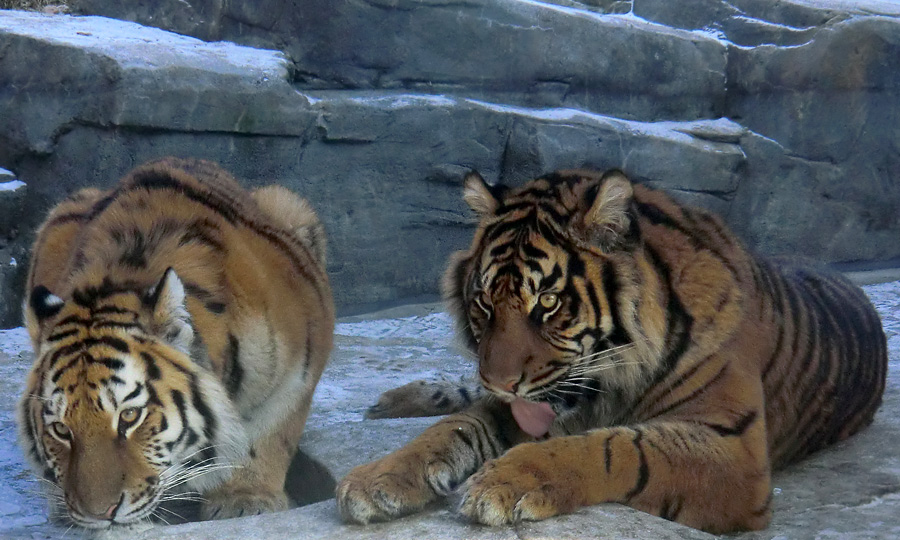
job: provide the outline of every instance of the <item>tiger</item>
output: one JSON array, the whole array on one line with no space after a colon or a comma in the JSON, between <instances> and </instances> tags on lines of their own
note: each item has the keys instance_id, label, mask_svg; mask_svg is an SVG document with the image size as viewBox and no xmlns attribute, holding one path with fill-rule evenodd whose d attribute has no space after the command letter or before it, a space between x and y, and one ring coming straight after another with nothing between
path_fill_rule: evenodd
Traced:
<instances>
[{"instance_id":1,"label":"tiger","mask_svg":"<svg viewBox=\"0 0 900 540\"><path fill-rule=\"evenodd\" d=\"M622 171L575 170L553 172L517 187L490 185L475 171L464 179L464 199L479 218L470 248L452 255L443 282L444 296L462 342L477 357L478 380L485 394L460 412L447 416L395 452L351 470L336 487L336 504L344 521L363 524L413 513L434 500L451 495L462 518L493 526L544 519L600 503L618 503L713 534L762 529L770 522L773 507L771 473L870 425L883 397L887 362L886 338L877 313L863 292L840 274L804 261L755 255L713 213L677 203L670 195L630 180ZM385 401L376 413L394 406Z\"/></svg>"},{"instance_id":2,"label":"tiger","mask_svg":"<svg viewBox=\"0 0 900 540\"><path fill-rule=\"evenodd\" d=\"M325 268L325 229L309 203L284 187L270 185L248 192L217 163L169 157L139 165L109 190L82 189L54 207L37 232L30 259L23 310L35 357L18 408L19 440L29 461L50 490L51 514L88 529L145 526L157 512L161 501L201 499L200 518L221 519L287 509L285 477L310 411L311 397L332 349L335 308Z\"/></svg>"}]
</instances>

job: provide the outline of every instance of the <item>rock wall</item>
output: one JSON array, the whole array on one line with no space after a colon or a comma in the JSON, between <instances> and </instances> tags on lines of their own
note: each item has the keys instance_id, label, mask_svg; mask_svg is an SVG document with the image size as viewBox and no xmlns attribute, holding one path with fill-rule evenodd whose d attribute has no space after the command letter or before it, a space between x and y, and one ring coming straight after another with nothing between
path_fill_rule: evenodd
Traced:
<instances>
[{"instance_id":1,"label":"rock wall","mask_svg":"<svg viewBox=\"0 0 900 540\"><path fill-rule=\"evenodd\" d=\"M475 167L491 180L516 183L559 167L620 167L636 179L665 188L683 200L719 211L752 246L765 253L800 254L832 262L883 261L900 258L900 6L881 1L743 0L538 1L534 0L307 0L114 2L109 0L69 0L73 12L134 21L143 25L97 17L50 16L0 10L0 166L27 184L20 196L21 218L0 223L0 325L18 325L19 288L33 230L48 207L79 186L111 184L139 162L169 154L216 159L251 186L278 181L309 197L322 216L331 239L329 268L338 304L345 310L434 292L448 253L467 244L473 222L459 196L461 174Z\"/></svg>"}]
</instances>

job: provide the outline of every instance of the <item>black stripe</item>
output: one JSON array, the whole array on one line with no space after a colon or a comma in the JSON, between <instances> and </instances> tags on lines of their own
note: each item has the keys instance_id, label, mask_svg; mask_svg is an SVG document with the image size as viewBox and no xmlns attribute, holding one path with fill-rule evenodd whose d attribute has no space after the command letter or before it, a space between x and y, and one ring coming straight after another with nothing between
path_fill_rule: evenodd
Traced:
<instances>
[{"instance_id":1,"label":"black stripe","mask_svg":"<svg viewBox=\"0 0 900 540\"><path fill-rule=\"evenodd\" d=\"M558 264L554 264L553 268L550 274L542 277L538 285L538 289L542 291L550 290L562 276L562 270Z\"/></svg>"},{"instance_id":2,"label":"black stripe","mask_svg":"<svg viewBox=\"0 0 900 540\"><path fill-rule=\"evenodd\" d=\"M495 246L490 249L489 254L493 259L502 255L506 252L512 249L513 245L513 241L509 241Z\"/></svg>"},{"instance_id":3,"label":"black stripe","mask_svg":"<svg viewBox=\"0 0 900 540\"><path fill-rule=\"evenodd\" d=\"M52 342L61 340L79 333L79 329L71 329L71 330L54 333L47 338L47 341Z\"/></svg>"},{"instance_id":4,"label":"black stripe","mask_svg":"<svg viewBox=\"0 0 900 540\"><path fill-rule=\"evenodd\" d=\"M660 417L687 402L692 400L706 391L717 382L725 374L728 363L722 365L722 368L710 380L692 392L687 396L673 403L654 415L654 418ZM664 396L668 396L668 394L664 394Z\"/></svg>"},{"instance_id":5,"label":"black stripe","mask_svg":"<svg viewBox=\"0 0 900 540\"><path fill-rule=\"evenodd\" d=\"M117 306L111 305L106 305L91 310L91 314L95 316L103 314L111 314L128 315L137 316L137 313L131 310Z\"/></svg>"},{"instance_id":6,"label":"black stripe","mask_svg":"<svg viewBox=\"0 0 900 540\"><path fill-rule=\"evenodd\" d=\"M737 420L733 426L726 426L719 424L715 424L703 422L702 424L714 430L719 435L724 437L737 436L742 436L757 417L757 411L750 411Z\"/></svg>"},{"instance_id":7,"label":"black stripe","mask_svg":"<svg viewBox=\"0 0 900 540\"><path fill-rule=\"evenodd\" d=\"M182 246L192 243L196 243L208 246L217 252L221 252L225 250L224 246L219 240L215 238L216 227L213 223L206 219L200 219L189 224L179 241L179 245Z\"/></svg>"},{"instance_id":8,"label":"black stripe","mask_svg":"<svg viewBox=\"0 0 900 540\"><path fill-rule=\"evenodd\" d=\"M170 393L172 400L178 411L181 422L181 430L176 439L166 444L170 450L184 438L186 432L189 428L187 416L186 406L183 394L180 390L172 390Z\"/></svg>"},{"instance_id":9,"label":"black stripe","mask_svg":"<svg viewBox=\"0 0 900 540\"><path fill-rule=\"evenodd\" d=\"M141 351L140 356L144 362L145 368L146 373L149 380L155 381L161 379L161 373L153 357L149 353Z\"/></svg>"},{"instance_id":10,"label":"black stripe","mask_svg":"<svg viewBox=\"0 0 900 540\"><path fill-rule=\"evenodd\" d=\"M696 234L697 230L689 230L681 224L677 222L670 216L666 214L658 207L650 203L644 202L636 202L636 206L641 215L647 219L653 224L662 226L676 231L683 235L688 241L691 246L698 250L704 250L709 252L722 262L722 264L736 277L740 275L732 261L711 243L702 241ZM684 216L685 209L682 206L682 211Z\"/></svg>"},{"instance_id":11,"label":"black stripe","mask_svg":"<svg viewBox=\"0 0 900 540\"><path fill-rule=\"evenodd\" d=\"M608 303L613 326L612 331L606 338L612 346L620 346L632 342L621 322L618 294L619 294L619 286L617 274L612 264L608 262L602 265L602 280L604 292Z\"/></svg>"},{"instance_id":12,"label":"black stripe","mask_svg":"<svg viewBox=\"0 0 900 540\"><path fill-rule=\"evenodd\" d=\"M529 243L525 243L522 247L523 253L528 257L540 259L546 259L549 257L547 253L539 248Z\"/></svg>"},{"instance_id":13,"label":"black stripe","mask_svg":"<svg viewBox=\"0 0 900 540\"><path fill-rule=\"evenodd\" d=\"M297 273L306 278L313 284L320 301L323 301L326 293L316 272L310 269L319 267L299 259L296 253L284 239L279 236L277 232L266 226L260 225L241 215L231 205L235 203L226 195L217 190L211 185L207 185L210 189L205 194L188 184L177 180L171 176L148 170L137 170L132 173L129 184L119 188L110 195L96 204L91 214L91 220L111 203L113 199L131 191L142 190L170 190L213 211L232 224L239 223L275 245L288 259ZM185 172L191 173L182 167ZM310 258L314 259L310 253Z\"/></svg>"},{"instance_id":14,"label":"black stripe","mask_svg":"<svg viewBox=\"0 0 900 540\"><path fill-rule=\"evenodd\" d=\"M85 357L88 364L101 364L110 369L116 371L120 370L124 367L124 363L121 359L110 357L104 357L94 358L90 356L86 355Z\"/></svg>"},{"instance_id":15,"label":"black stripe","mask_svg":"<svg viewBox=\"0 0 900 540\"><path fill-rule=\"evenodd\" d=\"M192 394L192 402L194 409L204 418L204 434L209 442L213 440L217 429L217 421L212 411L203 398L196 377L192 377L190 385Z\"/></svg>"},{"instance_id":16,"label":"black stripe","mask_svg":"<svg viewBox=\"0 0 900 540\"><path fill-rule=\"evenodd\" d=\"M244 375L244 371L240 363L240 353L239 340L232 334L228 333L228 342L225 354L225 359L227 363L225 371L225 383L228 396L234 399L240 391Z\"/></svg>"},{"instance_id":17,"label":"black stripe","mask_svg":"<svg viewBox=\"0 0 900 540\"><path fill-rule=\"evenodd\" d=\"M604 442L604 457L605 469L607 474L611 474L612 462L612 455L611 442L613 438L618 434L613 431L607 438Z\"/></svg>"},{"instance_id":18,"label":"black stripe","mask_svg":"<svg viewBox=\"0 0 900 540\"><path fill-rule=\"evenodd\" d=\"M508 221L500 221L486 227L484 233L484 240L489 244L494 242L507 233L511 231L516 232L524 231L531 225L533 226L536 220L535 215L527 214L528 215Z\"/></svg>"},{"instance_id":19,"label":"black stripe","mask_svg":"<svg viewBox=\"0 0 900 540\"><path fill-rule=\"evenodd\" d=\"M74 367L77 363L81 362L86 355L78 355L72 359L65 365L55 372L51 378L51 382L56 383L63 374L70 369Z\"/></svg>"},{"instance_id":20,"label":"black stripe","mask_svg":"<svg viewBox=\"0 0 900 540\"><path fill-rule=\"evenodd\" d=\"M133 398L138 396L143 388L143 384L137 382L135 389L129 393L124 397L122 401L123 403Z\"/></svg>"},{"instance_id":21,"label":"black stripe","mask_svg":"<svg viewBox=\"0 0 900 540\"><path fill-rule=\"evenodd\" d=\"M59 321L56 325L58 327L63 326L69 324L79 324L85 326L89 326L93 321L89 318L85 319L80 317L76 315L71 315L66 317Z\"/></svg>"},{"instance_id":22,"label":"black stripe","mask_svg":"<svg viewBox=\"0 0 900 540\"><path fill-rule=\"evenodd\" d=\"M649 468L647 460L641 441L643 434L641 430L635 429L636 434L633 443L638 453L639 464L638 475L635 485L630 492L626 494L625 501L629 502L646 488L649 480Z\"/></svg>"},{"instance_id":23,"label":"black stripe","mask_svg":"<svg viewBox=\"0 0 900 540\"><path fill-rule=\"evenodd\" d=\"M684 308L673 287L671 275L667 265L653 248L647 245L645 249L655 270L659 274L660 282L664 285L667 298L666 315L667 324L665 349L666 353L654 384L674 370L678 362L687 350L690 344L690 335L693 324L693 318Z\"/></svg>"}]
</instances>

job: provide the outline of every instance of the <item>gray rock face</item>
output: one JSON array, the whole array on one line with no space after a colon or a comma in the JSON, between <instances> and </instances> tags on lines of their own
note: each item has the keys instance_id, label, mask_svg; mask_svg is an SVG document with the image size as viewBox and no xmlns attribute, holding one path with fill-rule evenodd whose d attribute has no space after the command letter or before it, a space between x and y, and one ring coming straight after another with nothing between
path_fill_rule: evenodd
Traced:
<instances>
[{"instance_id":1,"label":"gray rock face","mask_svg":"<svg viewBox=\"0 0 900 540\"><path fill-rule=\"evenodd\" d=\"M23 274L20 268L20 261L27 260L25 247L17 240L20 233L20 225L23 215L25 204L26 185L15 177L11 171L0 168L0 322L7 321L16 325L21 319L20 300L20 291L24 285Z\"/></svg>"},{"instance_id":2,"label":"gray rock face","mask_svg":"<svg viewBox=\"0 0 900 540\"><path fill-rule=\"evenodd\" d=\"M717 210L755 248L766 253L799 254L834 262L900 259L900 12L884 2L724 1L669 2L664 0L605 1L461 0L328 0L233 2L218 0L123 2L72 0L73 10L125 18L203 38L281 49L274 51L200 40L126 22L97 18L0 12L0 81L0 164L28 184L11 248L24 255L44 211L67 194L87 185L109 186L138 163L170 154L216 160L250 186L278 181L308 197L321 215L330 237L330 271L338 305L346 310L435 292L448 253L467 244L473 222L460 197L460 177L474 167L490 180L517 183L561 167L619 167L637 180L670 190L680 200ZM18 268L6 268L6 306L17 306L26 260L17 254ZM18 307L0 313L0 326L19 324Z\"/></svg>"}]
</instances>

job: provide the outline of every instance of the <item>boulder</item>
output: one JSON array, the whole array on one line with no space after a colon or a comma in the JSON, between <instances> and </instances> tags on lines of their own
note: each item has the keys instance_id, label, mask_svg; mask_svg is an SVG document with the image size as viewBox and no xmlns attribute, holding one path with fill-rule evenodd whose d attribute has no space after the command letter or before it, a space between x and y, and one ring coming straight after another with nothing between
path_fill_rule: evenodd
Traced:
<instances>
[{"instance_id":1,"label":"boulder","mask_svg":"<svg viewBox=\"0 0 900 540\"><path fill-rule=\"evenodd\" d=\"M191 37L133 23L103 18L0 12L0 79L10 82L0 87L0 164L28 184L13 241L18 268L6 268L8 306L18 306L28 246L45 210L69 193L87 185L109 186L138 163L170 154L216 160L250 187L272 182L284 184L310 199L323 218L330 240L329 271L341 313L435 293L448 254L468 244L474 220L460 199L460 177L474 167L492 181L518 183L555 169L585 166L622 169L637 180L669 190L679 200L716 210L755 248L765 253L799 254L831 262L873 264L900 258L900 94L898 90L900 23L889 5L880 2L732 1L699 0L678 5L660 0L609 1L463 0L307 0L297 3L206 0L148 3L73 0L72 9L120 17L197 36ZM18 307L0 313L0 326L19 323ZM259 49L199 37L281 49ZM753 38L746 28L772 29Z\"/></svg>"},{"instance_id":2,"label":"boulder","mask_svg":"<svg viewBox=\"0 0 900 540\"><path fill-rule=\"evenodd\" d=\"M602 17L584 10L521 0L366 0L362 1L330 0L231 2L200 0L189 4L172 0L151 6L98 0L77 0L70 3L74 11L127 19L212 40L225 39L243 44L284 50L294 64L294 83L305 89L398 89L428 93L450 93L534 107L576 107L636 120L716 118L723 113L725 82L725 45L708 36L661 26L631 17Z\"/></svg>"}]
</instances>

